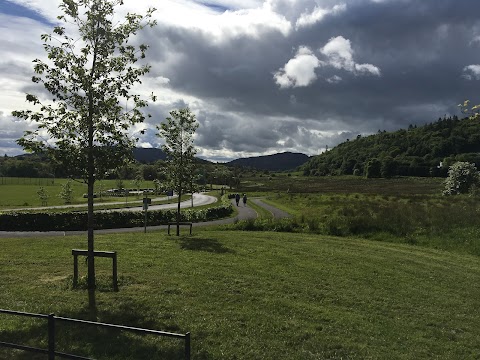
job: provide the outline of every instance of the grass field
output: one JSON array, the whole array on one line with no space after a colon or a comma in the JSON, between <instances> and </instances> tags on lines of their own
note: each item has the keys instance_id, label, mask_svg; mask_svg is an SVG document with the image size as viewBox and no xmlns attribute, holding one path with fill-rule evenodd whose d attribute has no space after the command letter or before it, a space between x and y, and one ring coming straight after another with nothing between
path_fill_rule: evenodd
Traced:
<instances>
[{"instance_id":1,"label":"grass field","mask_svg":"<svg viewBox=\"0 0 480 360\"><path fill-rule=\"evenodd\" d=\"M249 197L262 196L269 202L293 214L298 233L243 231L224 231L225 227L196 230L194 236L173 237L162 232L96 236L96 250L116 250L119 257L120 292L110 290L110 262L106 259L97 259L98 289L96 294L99 321L183 333L192 332L192 359L475 359L480 359L480 226L479 207L475 198L441 196L442 179L422 179L304 178L283 174L271 177L242 178L242 188L231 191L247 192ZM86 319L88 298L85 288L72 289L72 248L86 248L86 237L25 238L0 238L0 308ZM182 342L74 326L61 325L57 330L58 350L99 359L182 359ZM46 323L0 315L0 340L46 347ZM0 359L37 360L31 354L0 348ZM261 218L249 228L254 229L272 221L269 212L253 206ZM82 260L80 274L86 275L86 265Z\"/></svg>"},{"instance_id":2,"label":"grass field","mask_svg":"<svg viewBox=\"0 0 480 360\"><path fill-rule=\"evenodd\" d=\"M246 175L242 178L240 192L261 194L263 192L295 193L362 194L373 194L390 196L407 195L436 195L441 193L444 179L440 178L417 178L409 177L386 179L382 178L376 179L368 179L364 177L354 176L305 177L297 174L289 176L283 173L272 176L259 176L251 177Z\"/></svg>"},{"instance_id":3,"label":"grass field","mask_svg":"<svg viewBox=\"0 0 480 360\"><path fill-rule=\"evenodd\" d=\"M116 293L109 290L109 261L97 261L99 288L97 295L99 321L192 334L192 359L476 359L480 357L480 262L478 257L411 246L348 238L323 237L319 235L218 231L203 230L190 237L169 237L163 233L119 234L112 236L97 236L97 250L118 250L119 258L120 292ZM86 317L87 294L85 290L71 288L72 262L70 249L86 247L83 236L34 239L0 239L0 303L3 308L78 318ZM181 359L182 344L177 341L135 336L120 332L88 331L83 328L66 327L58 329L59 350L102 359ZM0 336L1 340L45 346L45 325L0 314ZM0 348L1 359L35 359L31 355ZM82 263L81 275L87 271Z\"/></svg>"},{"instance_id":4,"label":"grass field","mask_svg":"<svg viewBox=\"0 0 480 360\"><path fill-rule=\"evenodd\" d=\"M58 196L62 190L62 185L66 183L68 179L42 179L4 178L4 184L0 184L0 190L2 195L0 198L0 210L4 209L34 207L40 207L42 204L38 196L37 192L42 185L45 189L49 196L47 204L50 206L64 205L64 200ZM87 199L82 196L88 191L85 183L74 181L72 183L73 195L72 204L87 204ZM117 187L116 180L102 180L95 183L95 192L105 191ZM95 199L96 202L112 202L125 201L125 197L104 197ZM140 188L154 188L152 181L143 181ZM123 183L126 188L133 189L136 187L132 181L124 180ZM141 196L131 195L126 198L127 202L141 200Z\"/></svg>"}]
</instances>

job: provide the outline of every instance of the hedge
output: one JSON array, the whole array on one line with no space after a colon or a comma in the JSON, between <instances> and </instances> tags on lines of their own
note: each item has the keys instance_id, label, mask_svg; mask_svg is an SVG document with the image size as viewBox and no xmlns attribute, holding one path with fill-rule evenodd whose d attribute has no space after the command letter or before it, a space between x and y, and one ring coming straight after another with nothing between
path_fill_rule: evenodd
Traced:
<instances>
[{"instance_id":1,"label":"hedge","mask_svg":"<svg viewBox=\"0 0 480 360\"><path fill-rule=\"evenodd\" d=\"M54 213L42 212L11 212L9 213L0 214L0 231L62 231L87 230L87 212L58 212ZM145 213L142 211L104 211L95 213L95 229L126 228L144 226ZM232 214L233 208L229 202L223 201L222 205L205 209L190 209L181 211L181 221L197 222L208 221L226 217ZM152 226L160 225L176 221L176 210L168 209L170 210L155 210L147 212L147 225Z\"/></svg>"}]
</instances>

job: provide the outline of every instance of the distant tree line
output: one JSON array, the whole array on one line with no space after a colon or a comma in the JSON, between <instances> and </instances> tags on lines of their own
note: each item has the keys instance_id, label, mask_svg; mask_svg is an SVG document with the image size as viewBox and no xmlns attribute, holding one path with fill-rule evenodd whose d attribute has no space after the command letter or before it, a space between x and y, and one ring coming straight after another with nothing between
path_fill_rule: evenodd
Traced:
<instances>
[{"instance_id":1,"label":"distant tree line","mask_svg":"<svg viewBox=\"0 0 480 360\"><path fill-rule=\"evenodd\" d=\"M356 175L370 177L417 176L424 177L432 176L439 177L447 177L448 167L458 161L480 164L480 124L477 120L468 118L462 119L454 116L450 117L439 118L438 121L421 126L410 125L408 129L404 129L393 132L380 131L376 134L363 137L359 134L356 139L347 141L330 150L312 158L300 168L306 176L345 175Z\"/></svg>"},{"instance_id":2,"label":"distant tree line","mask_svg":"<svg viewBox=\"0 0 480 360\"><path fill-rule=\"evenodd\" d=\"M7 177L48 178L66 178L79 176L79 174L70 173L65 171L63 167L57 166L45 157L37 155L25 155L13 157L5 156L0 158L0 176ZM211 185L222 185L226 187L233 188L238 186L240 181L242 170L238 167L230 168L221 164L214 164L197 159L195 169L195 178L197 183L201 186L207 187ZM166 168L164 160L159 160L149 163L133 162L120 167L117 170L108 172L101 178L108 179L134 180L139 178L148 181L159 180L162 182L166 180Z\"/></svg>"}]
</instances>

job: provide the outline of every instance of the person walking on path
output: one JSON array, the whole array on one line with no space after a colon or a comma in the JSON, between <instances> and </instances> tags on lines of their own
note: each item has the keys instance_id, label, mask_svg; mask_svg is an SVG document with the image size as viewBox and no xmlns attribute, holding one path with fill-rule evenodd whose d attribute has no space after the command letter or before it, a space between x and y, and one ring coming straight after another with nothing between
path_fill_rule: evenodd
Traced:
<instances>
[{"instance_id":1,"label":"person walking on path","mask_svg":"<svg viewBox=\"0 0 480 360\"><path fill-rule=\"evenodd\" d=\"M240 196L238 193L235 195L235 197L237 208L239 206Z\"/></svg>"},{"instance_id":2,"label":"person walking on path","mask_svg":"<svg viewBox=\"0 0 480 360\"><path fill-rule=\"evenodd\" d=\"M247 200L247 195L245 194L243 194L243 200L244 208L246 206Z\"/></svg>"}]
</instances>

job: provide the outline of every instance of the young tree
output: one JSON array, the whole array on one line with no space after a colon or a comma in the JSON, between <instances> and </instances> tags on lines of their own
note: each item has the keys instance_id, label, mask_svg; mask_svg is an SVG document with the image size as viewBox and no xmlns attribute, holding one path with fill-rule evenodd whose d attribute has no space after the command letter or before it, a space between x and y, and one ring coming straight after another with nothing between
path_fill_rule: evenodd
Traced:
<instances>
[{"instance_id":1,"label":"young tree","mask_svg":"<svg viewBox=\"0 0 480 360\"><path fill-rule=\"evenodd\" d=\"M132 182L136 191L137 191L136 197L138 198L139 196L142 180L141 176L138 173Z\"/></svg>"},{"instance_id":2,"label":"young tree","mask_svg":"<svg viewBox=\"0 0 480 360\"><path fill-rule=\"evenodd\" d=\"M49 196L47 191L42 185L37 192L37 194L38 196L41 201L41 205L43 206L47 206L48 204L48 200Z\"/></svg>"},{"instance_id":3,"label":"young tree","mask_svg":"<svg viewBox=\"0 0 480 360\"><path fill-rule=\"evenodd\" d=\"M184 192L190 189L191 179L194 175L194 158L196 150L193 144L193 136L198 126L195 116L187 107L186 109L173 110L163 123L156 128L159 130L158 136L164 139L165 143L162 148L167 157L165 164L165 171L170 188L174 190L178 196L177 212L176 216L177 224L177 228L176 235L179 236L180 232L179 226L180 218L180 209L181 197Z\"/></svg>"},{"instance_id":4,"label":"young tree","mask_svg":"<svg viewBox=\"0 0 480 360\"><path fill-rule=\"evenodd\" d=\"M73 197L72 180L69 179L65 184L62 184L62 189L58 196L64 201L64 204L71 204Z\"/></svg>"},{"instance_id":5,"label":"young tree","mask_svg":"<svg viewBox=\"0 0 480 360\"><path fill-rule=\"evenodd\" d=\"M143 27L156 25L151 18L154 9L149 9L145 15L129 14L121 21L115 18L116 7L123 4L123 0L62 0L60 7L63 14L57 18L66 26L56 26L51 34L41 35L48 60L35 59L33 82L42 84L51 95L49 100L27 93L26 98L37 110L13 111L14 116L37 124L37 130L25 132L24 136L17 141L25 150L48 154L72 174L79 174L88 186L88 290L95 290L94 243L94 221L93 202L95 180L108 170L116 168L131 156L131 150L137 140L127 133L132 125L142 122L146 116L141 110L148 105L147 100L131 92L131 88L149 71L150 66L137 64L137 59L145 57L147 46L143 44L136 46L128 41ZM89 295L90 305L94 305Z\"/></svg>"}]
</instances>

